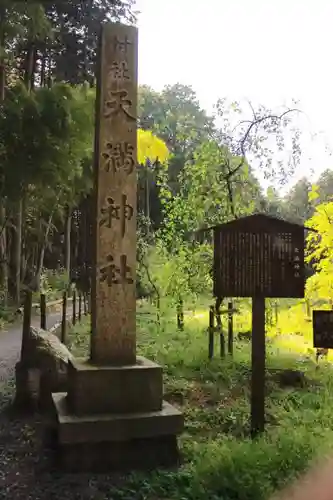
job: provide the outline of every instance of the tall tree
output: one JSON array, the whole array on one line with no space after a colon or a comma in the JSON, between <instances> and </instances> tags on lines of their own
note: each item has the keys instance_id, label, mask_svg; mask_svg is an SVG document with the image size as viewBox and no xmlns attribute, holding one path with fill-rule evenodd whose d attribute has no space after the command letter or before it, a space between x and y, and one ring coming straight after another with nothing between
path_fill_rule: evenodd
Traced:
<instances>
[{"instance_id":1,"label":"tall tree","mask_svg":"<svg viewBox=\"0 0 333 500\"><path fill-rule=\"evenodd\" d=\"M289 220L293 222L303 224L313 213L313 207L309 199L309 193L311 192L312 186L309 180L305 176L295 184L287 194L284 199L284 204L286 208L286 214Z\"/></svg>"},{"instance_id":2,"label":"tall tree","mask_svg":"<svg viewBox=\"0 0 333 500\"><path fill-rule=\"evenodd\" d=\"M34 261L30 267L34 272L34 284L38 287L46 247L53 219L56 213L68 203L68 197L73 198L73 188L78 189L76 179L82 177L82 162L87 156L91 156L92 148L93 113L94 93L84 88L74 89L64 85L56 85L50 89L42 88L30 93L21 84L8 90L7 96L0 117L0 129L1 161L5 183L6 201L9 212L13 217L13 223L8 229L11 239L11 272L10 289L12 298L18 303L20 296L20 280L22 237L22 220L26 220L26 212L32 209L28 202L33 202L35 221L34 229L37 233L36 249ZM20 221L15 217L18 204L22 207ZM49 186L49 190L45 193L45 186Z\"/></svg>"},{"instance_id":3,"label":"tall tree","mask_svg":"<svg viewBox=\"0 0 333 500\"><path fill-rule=\"evenodd\" d=\"M179 174L184 167L186 161L191 158L196 148L202 141L207 140L214 129L214 124L213 120L200 105L196 95L191 86L183 85L178 83L174 85L169 85L164 88L161 93L157 93L145 85L139 89L139 114L140 126L144 129L150 129L165 142L172 156L169 166L169 175L170 185L175 193L178 188L177 180Z\"/></svg>"},{"instance_id":4,"label":"tall tree","mask_svg":"<svg viewBox=\"0 0 333 500\"><path fill-rule=\"evenodd\" d=\"M161 92L156 92L148 86L140 86L139 93L138 114L140 127L144 130L150 130L165 142L171 154L168 164L168 172L164 180L171 189L173 194L179 193L179 177L187 161L192 158L195 150L202 142L208 139L214 128L213 119L201 108L196 95L192 88L178 83L178 84L166 86ZM149 165L139 173L140 198L145 197L148 189L150 201L150 218L154 229L159 228L162 220L162 207L160 201L160 187L156 181L156 176L160 175L159 165Z\"/></svg>"},{"instance_id":5,"label":"tall tree","mask_svg":"<svg viewBox=\"0 0 333 500\"><path fill-rule=\"evenodd\" d=\"M44 54L48 53L52 74L56 80L63 80L70 83L81 83L85 81L94 82L95 62L97 54L97 47L100 25L110 20L135 22L135 18L132 11L134 0L72 0L68 1L60 0L61 1L45 2L45 6L47 17L51 21L55 35L54 41L50 45L45 47Z\"/></svg>"},{"instance_id":6,"label":"tall tree","mask_svg":"<svg viewBox=\"0 0 333 500\"><path fill-rule=\"evenodd\" d=\"M261 199L259 203L260 210L274 217L278 217L285 218L286 214L285 206L283 200L278 191L274 186L269 186L266 191L266 194Z\"/></svg>"},{"instance_id":7,"label":"tall tree","mask_svg":"<svg viewBox=\"0 0 333 500\"><path fill-rule=\"evenodd\" d=\"M326 169L319 177L316 183L318 187L318 193L319 195L318 202L322 203L333 200L333 170L331 169Z\"/></svg>"},{"instance_id":8,"label":"tall tree","mask_svg":"<svg viewBox=\"0 0 333 500\"><path fill-rule=\"evenodd\" d=\"M0 0L0 2L16 21L11 24L16 27L17 36L13 37L8 47L12 56L11 73L17 77L26 77L26 83L33 86L35 82L43 86L49 85L54 81L65 81L73 84L88 81L92 84L94 80L95 61L97 56L97 50L98 38L101 24L111 20L134 22L135 18L132 12L133 0L56 0L25 1Z\"/></svg>"},{"instance_id":9,"label":"tall tree","mask_svg":"<svg viewBox=\"0 0 333 500\"><path fill-rule=\"evenodd\" d=\"M307 280L306 287L306 297L313 299L324 299L329 300L332 304L333 298L333 283L332 279L333 269L333 202L326 202L316 206L313 216L307 221L306 226L314 230L309 232L307 238L306 257L306 261L312 268L316 272Z\"/></svg>"}]
</instances>

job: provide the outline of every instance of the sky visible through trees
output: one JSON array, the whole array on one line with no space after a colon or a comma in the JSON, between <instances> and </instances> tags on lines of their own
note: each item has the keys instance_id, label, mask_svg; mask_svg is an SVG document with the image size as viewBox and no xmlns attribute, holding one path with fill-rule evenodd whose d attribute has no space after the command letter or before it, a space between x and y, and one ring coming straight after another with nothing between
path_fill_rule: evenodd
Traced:
<instances>
[{"instance_id":1,"label":"sky visible through trees","mask_svg":"<svg viewBox=\"0 0 333 500\"><path fill-rule=\"evenodd\" d=\"M152 0L137 0L136 9L143 12L138 18L140 33L140 61L139 74L140 82L159 90L166 84L178 82L192 85L203 107L210 111L219 97L245 102L249 98L255 107L260 103L274 110L282 105L292 107L292 100L296 98L303 113L296 121L303 132L302 145L303 154L302 162L295 176L290 179L289 184L312 172L314 177L330 166L333 144L330 134L333 105L330 83L330 69L326 59L332 44L330 24L333 13L332 3L328 0L311 1L287 0L268 2L261 0L207 0L203 10L201 2L195 4L189 0L172 0L166 4ZM151 70L151 61L154 61L154 71Z\"/></svg>"}]
</instances>

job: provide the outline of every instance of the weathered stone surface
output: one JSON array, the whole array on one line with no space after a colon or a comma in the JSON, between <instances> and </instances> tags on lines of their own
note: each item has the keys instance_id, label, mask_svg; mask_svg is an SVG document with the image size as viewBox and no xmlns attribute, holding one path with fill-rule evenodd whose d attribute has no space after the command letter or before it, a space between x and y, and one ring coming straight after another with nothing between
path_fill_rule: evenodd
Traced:
<instances>
[{"instance_id":1,"label":"weathered stone surface","mask_svg":"<svg viewBox=\"0 0 333 500\"><path fill-rule=\"evenodd\" d=\"M110 414L94 415L78 417L69 414L65 393L52 394L55 418L49 429L49 434L55 437L57 454L60 459L62 467L68 472L99 472L116 470L157 468L155 467L176 465L179 460L179 455L177 443L177 435L183 431L183 418L182 413L164 401L162 411L155 412L130 414Z\"/></svg>"},{"instance_id":2,"label":"weathered stone surface","mask_svg":"<svg viewBox=\"0 0 333 500\"><path fill-rule=\"evenodd\" d=\"M88 444L60 445L57 450L56 455L59 467L66 472L71 473L103 473L114 471L148 470L158 468L175 466L179 464L180 458L176 436L163 436L154 438L138 439L125 442L117 442L111 443L107 442Z\"/></svg>"},{"instance_id":3,"label":"weathered stone surface","mask_svg":"<svg viewBox=\"0 0 333 500\"><path fill-rule=\"evenodd\" d=\"M58 436L59 442L64 444L106 442L125 441L133 439L146 438L167 435L176 435L182 432L183 428L183 417L181 412L165 401L164 400L162 410L154 412L136 413L120 413L78 416L70 414L65 393L53 393L52 397L57 416Z\"/></svg>"},{"instance_id":4,"label":"weathered stone surface","mask_svg":"<svg viewBox=\"0 0 333 500\"><path fill-rule=\"evenodd\" d=\"M71 412L77 415L105 413L147 412L152 411L158 411L162 409L163 382L162 369L159 365L139 356L135 365L115 366L97 366L84 359L70 360L68 368L68 405Z\"/></svg>"},{"instance_id":5,"label":"weathered stone surface","mask_svg":"<svg viewBox=\"0 0 333 500\"><path fill-rule=\"evenodd\" d=\"M115 23L103 26L100 57L98 62L99 70L96 122L95 178L94 205L97 220L94 228L92 282L92 323L91 358L94 363L108 365L134 365L136 358L136 270L137 181L136 174L137 152L137 88L138 32L135 27Z\"/></svg>"},{"instance_id":6,"label":"weathered stone surface","mask_svg":"<svg viewBox=\"0 0 333 500\"><path fill-rule=\"evenodd\" d=\"M85 471L122 469L151 466L169 465L178 461L177 436L183 429L183 416L178 410L162 400L162 368L153 363L136 357L136 235L137 182L136 175L137 151L137 52L138 33L136 28L115 23L103 26L100 44L97 81L93 211L91 302L92 329L90 362L70 360L68 364L68 393L53 393L52 398L58 447L67 470Z\"/></svg>"},{"instance_id":7,"label":"weathered stone surface","mask_svg":"<svg viewBox=\"0 0 333 500\"><path fill-rule=\"evenodd\" d=\"M51 333L60 339L62 330L62 322L59 322L54 325L54 326L47 330ZM66 332L71 326L72 328L72 321L69 319L67 319L66 324Z\"/></svg>"},{"instance_id":8,"label":"weathered stone surface","mask_svg":"<svg viewBox=\"0 0 333 500\"><path fill-rule=\"evenodd\" d=\"M42 375L47 375L50 383L52 384L53 391L56 392L67 389L67 384L68 362L74 358L65 345L61 343L57 336L47 331L37 328L31 327L29 343L29 366L40 369Z\"/></svg>"},{"instance_id":9,"label":"weathered stone surface","mask_svg":"<svg viewBox=\"0 0 333 500\"><path fill-rule=\"evenodd\" d=\"M20 406L39 406L43 409L47 409L51 402L51 393L67 390L68 378L68 362L73 358L70 352L60 341L57 336L49 332L35 327L31 327L27 348L27 358L24 363L20 362L16 365L16 404Z\"/></svg>"},{"instance_id":10,"label":"weathered stone surface","mask_svg":"<svg viewBox=\"0 0 333 500\"><path fill-rule=\"evenodd\" d=\"M40 370L27 367L23 362L18 362L15 366L15 373L16 391L14 404L18 409L26 411L34 411L38 409L39 404L40 382Z\"/></svg>"}]
</instances>

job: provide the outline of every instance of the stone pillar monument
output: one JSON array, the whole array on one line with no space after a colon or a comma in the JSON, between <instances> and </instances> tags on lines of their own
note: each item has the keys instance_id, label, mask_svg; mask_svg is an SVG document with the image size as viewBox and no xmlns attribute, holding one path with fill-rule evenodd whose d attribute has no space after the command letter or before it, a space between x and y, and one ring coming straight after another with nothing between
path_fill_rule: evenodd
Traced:
<instances>
[{"instance_id":1,"label":"stone pillar monument","mask_svg":"<svg viewBox=\"0 0 333 500\"><path fill-rule=\"evenodd\" d=\"M57 393L52 395L57 417L57 432L58 446L63 464L67 470L87 471L121 469L174 464L178 459L177 436L183 430L183 416L179 411L163 400L162 367L144 358L136 356L136 304L135 281L136 253L136 232L137 94L137 29L116 23L104 25L101 37L97 85L94 181L94 220L92 294L91 302L92 316L91 359L77 359L70 363L68 393Z\"/></svg>"}]
</instances>

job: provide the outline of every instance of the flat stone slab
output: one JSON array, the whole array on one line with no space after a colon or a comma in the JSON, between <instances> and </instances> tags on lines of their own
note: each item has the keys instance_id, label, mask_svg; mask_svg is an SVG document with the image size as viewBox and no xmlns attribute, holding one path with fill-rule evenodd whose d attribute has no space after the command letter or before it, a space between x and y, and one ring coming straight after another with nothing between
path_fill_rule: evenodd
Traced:
<instances>
[{"instance_id":1,"label":"flat stone slab","mask_svg":"<svg viewBox=\"0 0 333 500\"><path fill-rule=\"evenodd\" d=\"M163 405L161 411L138 413L127 413L84 415L80 416L70 414L67 402L67 393L54 393L52 397L55 409L57 422L57 435L58 443L62 444L83 444L107 442L111 445L111 443L122 442L139 439L152 438L156 438L164 436L175 436L179 434L183 431L184 422L182 413L177 409L163 400Z\"/></svg>"},{"instance_id":2,"label":"flat stone slab","mask_svg":"<svg viewBox=\"0 0 333 500\"><path fill-rule=\"evenodd\" d=\"M79 416L89 414L118 413L145 412L160 411L162 407L163 395L163 375L161 366L143 357L138 356L135 364L131 365L111 366L101 366L93 363L88 359L73 359L69 361L68 370L68 403L69 413Z\"/></svg>"},{"instance_id":3,"label":"flat stone slab","mask_svg":"<svg viewBox=\"0 0 333 500\"><path fill-rule=\"evenodd\" d=\"M111 444L107 442L82 444L67 444L58 446L55 456L56 462L56 466L65 472L70 473L108 473L118 471L124 472L138 470L153 470L157 468L178 466L180 463L180 456L176 436L163 436L153 438L139 439L123 442L114 442Z\"/></svg>"}]
</instances>

